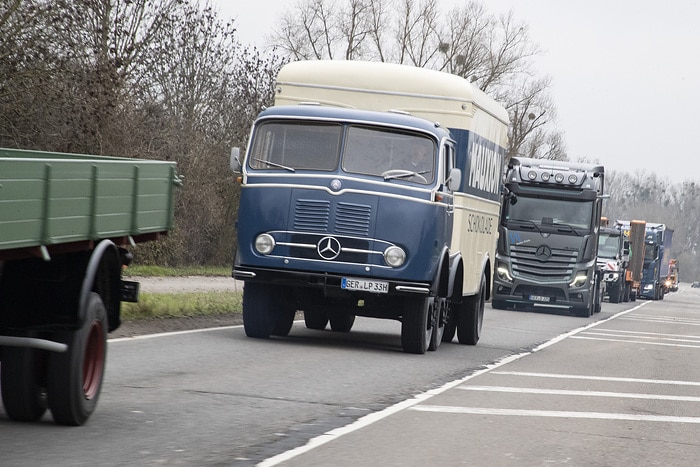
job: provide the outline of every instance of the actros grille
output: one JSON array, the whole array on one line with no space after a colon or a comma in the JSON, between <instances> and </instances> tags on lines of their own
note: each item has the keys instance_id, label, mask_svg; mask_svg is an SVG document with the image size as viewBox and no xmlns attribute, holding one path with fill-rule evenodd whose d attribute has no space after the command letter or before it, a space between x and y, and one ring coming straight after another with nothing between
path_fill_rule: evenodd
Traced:
<instances>
[{"instance_id":1,"label":"actros grille","mask_svg":"<svg viewBox=\"0 0 700 467\"><path fill-rule=\"evenodd\" d=\"M564 281L570 280L573 273L577 258L578 251L558 250L552 249L550 258L542 259L537 256L537 247L511 246L511 256L513 273L516 277L545 282Z\"/></svg>"}]
</instances>

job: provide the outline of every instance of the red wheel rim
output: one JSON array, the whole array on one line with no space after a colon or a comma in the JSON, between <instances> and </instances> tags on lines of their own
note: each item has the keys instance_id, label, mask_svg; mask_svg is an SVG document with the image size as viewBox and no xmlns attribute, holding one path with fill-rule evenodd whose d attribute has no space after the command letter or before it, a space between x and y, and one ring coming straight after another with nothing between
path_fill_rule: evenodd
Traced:
<instances>
[{"instance_id":1,"label":"red wheel rim","mask_svg":"<svg viewBox=\"0 0 700 467\"><path fill-rule=\"evenodd\" d=\"M86 399L91 400L98 394L101 384L105 362L105 354L106 344L104 338L104 329L100 320L93 320L90 326L88 333L83 363L83 391Z\"/></svg>"}]
</instances>

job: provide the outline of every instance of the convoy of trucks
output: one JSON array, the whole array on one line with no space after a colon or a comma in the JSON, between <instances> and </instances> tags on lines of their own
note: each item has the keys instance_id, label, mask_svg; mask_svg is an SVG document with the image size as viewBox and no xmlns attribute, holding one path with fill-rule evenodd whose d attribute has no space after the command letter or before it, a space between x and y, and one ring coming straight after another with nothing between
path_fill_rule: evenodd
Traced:
<instances>
[{"instance_id":1,"label":"convoy of trucks","mask_svg":"<svg viewBox=\"0 0 700 467\"><path fill-rule=\"evenodd\" d=\"M277 76L275 105L262 112L254 123L244 159L237 148L232 151L231 167L242 175L233 277L244 281L243 314L245 333L254 339L288 335L297 310L302 310L307 328L349 332L357 316L400 320L402 350L420 355L454 339L474 346L481 337L485 301L491 299L494 308L565 310L586 318L599 311L605 294L613 304L642 297L657 300L678 289L678 260L669 259L673 233L666 225L636 221L601 222L604 166L513 157L502 175L509 121L506 109L463 79L446 73L395 64L348 61L311 61L286 64ZM49 408L57 424L83 425L95 409L104 377L108 333L120 326L120 303L138 299L138 283L121 280L121 271L132 259L127 247L165 235L173 228L174 187L181 185L174 163L111 157L0 149L0 388L5 411L13 421L37 421Z\"/></svg>"},{"instance_id":2,"label":"convoy of trucks","mask_svg":"<svg viewBox=\"0 0 700 467\"><path fill-rule=\"evenodd\" d=\"M482 330L484 303L490 296L500 201L501 173L507 140L508 116L504 108L461 77L437 71L389 63L346 61L290 62L277 76L275 105L262 112L254 123L244 161L234 149L231 168L243 172L233 277L245 281L243 301L244 330L248 336L259 338L289 334L295 310L303 310L307 328L348 332L357 316L400 320L403 351L420 354L456 337L461 344L477 344Z\"/></svg>"},{"instance_id":3,"label":"convoy of trucks","mask_svg":"<svg viewBox=\"0 0 700 467\"><path fill-rule=\"evenodd\" d=\"M598 165L513 157L506 170L504 192L499 225L499 237L493 283L492 307L497 308L547 309L573 312L576 316L587 317L600 310L604 292L601 272L597 265L598 240L604 187L604 166Z\"/></svg>"},{"instance_id":4,"label":"convoy of trucks","mask_svg":"<svg viewBox=\"0 0 700 467\"><path fill-rule=\"evenodd\" d=\"M95 410L102 385L106 361L107 334L120 326L120 301L137 301L138 283L121 280L122 267L131 261L130 244L158 239L172 229L174 187L181 183L177 176L175 163L112 157L0 149L0 382L3 405L8 416L15 421L37 421L49 408L56 423L67 425L82 425Z\"/></svg>"}]
</instances>

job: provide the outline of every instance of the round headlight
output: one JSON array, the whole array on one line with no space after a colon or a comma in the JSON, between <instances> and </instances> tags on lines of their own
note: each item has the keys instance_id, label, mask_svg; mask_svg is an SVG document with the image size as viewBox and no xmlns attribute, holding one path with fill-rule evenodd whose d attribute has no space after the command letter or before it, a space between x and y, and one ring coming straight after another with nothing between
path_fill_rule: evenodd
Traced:
<instances>
[{"instance_id":1,"label":"round headlight","mask_svg":"<svg viewBox=\"0 0 700 467\"><path fill-rule=\"evenodd\" d=\"M537 176L537 173L534 171L529 171L528 174L528 178L531 180L535 180Z\"/></svg>"},{"instance_id":2,"label":"round headlight","mask_svg":"<svg viewBox=\"0 0 700 467\"><path fill-rule=\"evenodd\" d=\"M572 174L570 174L568 180L570 184L575 184L577 181L577 176Z\"/></svg>"},{"instance_id":3,"label":"round headlight","mask_svg":"<svg viewBox=\"0 0 700 467\"><path fill-rule=\"evenodd\" d=\"M557 173L555 176L555 181L558 183L562 183L564 179L564 175L560 173Z\"/></svg>"},{"instance_id":4,"label":"round headlight","mask_svg":"<svg viewBox=\"0 0 700 467\"><path fill-rule=\"evenodd\" d=\"M547 172L543 172L541 175L542 180L546 182L547 181L550 179L550 174Z\"/></svg>"},{"instance_id":5,"label":"round headlight","mask_svg":"<svg viewBox=\"0 0 700 467\"><path fill-rule=\"evenodd\" d=\"M385 250L383 255L386 263L393 267L399 267L403 265L405 261L406 257L404 250L399 247L395 246L391 246Z\"/></svg>"},{"instance_id":6,"label":"round headlight","mask_svg":"<svg viewBox=\"0 0 700 467\"><path fill-rule=\"evenodd\" d=\"M275 242L274 238L270 235L266 233L258 235L255 240L255 249L261 254L267 255L267 254L271 253L275 246Z\"/></svg>"}]
</instances>

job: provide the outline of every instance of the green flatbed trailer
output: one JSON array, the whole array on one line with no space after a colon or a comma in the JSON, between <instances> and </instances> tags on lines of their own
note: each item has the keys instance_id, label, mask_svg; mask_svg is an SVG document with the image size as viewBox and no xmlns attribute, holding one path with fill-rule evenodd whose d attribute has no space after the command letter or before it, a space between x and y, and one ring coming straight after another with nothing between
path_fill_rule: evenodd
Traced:
<instances>
[{"instance_id":1,"label":"green flatbed trailer","mask_svg":"<svg viewBox=\"0 0 700 467\"><path fill-rule=\"evenodd\" d=\"M166 235L173 227L174 191L181 184L174 162L6 149L0 148L0 388L7 417L19 421L38 421L49 408L55 421L65 425L82 425L94 411L101 389L106 359L107 334L120 326L120 306L122 301L137 301L138 283L121 280L122 268L131 261L130 246Z\"/></svg>"}]
</instances>

